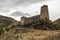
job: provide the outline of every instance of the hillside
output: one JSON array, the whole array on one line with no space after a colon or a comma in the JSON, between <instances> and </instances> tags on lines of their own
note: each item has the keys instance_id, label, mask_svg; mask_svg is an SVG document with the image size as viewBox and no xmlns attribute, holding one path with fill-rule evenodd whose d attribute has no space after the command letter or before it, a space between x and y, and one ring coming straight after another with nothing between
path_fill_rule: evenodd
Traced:
<instances>
[{"instance_id":1,"label":"hillside","mask_svg":"<svg viewBox=\"0 0 60 40\"><path fill-rule=\"evenodd\" d=\"M17 22L17 21L10 17L8 17L0 15L0 28L3 27L1 28L7 27L15 22Z\"/></svg>"},{"instance_id":2,"label":"hillside","mask_svg":"<svg viewBox=\"0 0 60 40\"><path fill-rule=\"evenodd\" d=\"M29 28L37 29L42 30L60 30L60 26L57 24L56 24L50 20L39 20L39 21L26 24L22 25L22 27ZM20 25L20 27L21 27L21 26Z\"/></svg>"},{"instance_id":3,"label":"hillside","mask_svg":"<svg viewBox=\"0 0 60 40\"><path fill-rule=\"evenodd\" d=\"M12 18L3 16L0 16L0 27L10 27L8 26L12 25L10 29L9 28L3 31L2 29L2 32L0 28L0 40L60 40L59 36L60 38L60 26L56 25L55 23L50 20L40 20L36 22L29 23L27 24L21 25L20 22L17 21Z\"/></svg>"},{"instance_id":4,"label":"hillside","mask_svg":"<svg viewBox=\"0 0 60 40\"><path fill-rule=\"evenodd\" d=\"M11 29L10 31L3 33L4 34L0 36L0 40L60 40L60 30L49 30L51 31L46 30L42 30L30 29L22 29L21 31L21 29L17 31L15 29Z\"/></svg>"},{"instance_id":5,"label":"hillside","mask_svg":"<svg viewBox=\"0 0 60 40\"><path fill-rule=\"evenodd\" d=\"M60 18L56 20L53 22L56 23L60 24Z\"/></svg>"},{"instance_id":6,"label":"hillside","mask_svg":"<svg viewBox=\"0 0 60 40\"><path fill-rule=\"evenodd\" d=\"M52 23L54 23L59 26L57 27L60 27L60 18L56 20Z\"/></svg>"}]
</instances>

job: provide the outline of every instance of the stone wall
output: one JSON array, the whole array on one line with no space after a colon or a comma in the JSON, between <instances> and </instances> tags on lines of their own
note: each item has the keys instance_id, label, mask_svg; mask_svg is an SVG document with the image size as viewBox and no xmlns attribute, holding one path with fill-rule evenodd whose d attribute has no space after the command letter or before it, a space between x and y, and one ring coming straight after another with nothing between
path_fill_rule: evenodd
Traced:
<instances>
[{"instance_id":1,"label":"stone wall","mask_svg":"<svg viewBox=\"0 0 60 40\"><path fill-rule=\"evenodd\" d=\"M35 16L27 18L23 17L25 18L22 18L21 23L24 24L32 23L33 22L41 20L40 19L40 15L36 15L38 16Z\"/></svg>"},{"instance_id":2,"label":"stone wall","mask_svg":"<svg viewBox=\"0 0 60 40\"><path fill-rule=\"evenodd\" d=\"M49 16L48 7L47 5L43 5L41 8L41 10L40 19L47 20L49 20Z\"/></svg>"},{"instance_id":3,"label":"stone wall","mask_svg":"<svg viewBox=\"0 0 60 40\"><path fill-rule=\"evenodd\" d=\"M25 17L22 17L21 20L21 24L27 24L32 22L39 21L41 19L45 20L49 20L49 18L48 7L47 5L43 5L41 8L41 14L39 15L34 16L29 18Z\"/></svg>"},{"instance_id":4,"label":"stone wall","mask_svg":"<svg viewBox=\"0 0 60 40\"><path fill-rule=\"evenodd\" d=\"M31 17L26 20L26 24L29 23L30 23L40 20L40 15L35 16Z\"/></svg>"}]
</instances>

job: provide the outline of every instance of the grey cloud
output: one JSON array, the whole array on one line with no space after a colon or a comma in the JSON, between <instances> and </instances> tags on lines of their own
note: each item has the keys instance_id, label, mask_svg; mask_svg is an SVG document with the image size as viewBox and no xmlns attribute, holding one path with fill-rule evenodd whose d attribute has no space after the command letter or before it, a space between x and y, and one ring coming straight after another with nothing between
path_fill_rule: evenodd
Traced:
<instances>
[{"instance_id":1,"label":"grey cloud","mask_svg":"<svg viewBox=\"0 0 60 40\"><path fill-rule=\"evenodd\" d=\"M10 15L16 17L21 16L31 16L29 14L20 12L18 11L15 12Z\"/></svg>"},{"instance_id":2,"label":"grey cloud","mask_svg":"<svg viewBox=\"0 0 60 40\"><path fill-rule=\"evenodd\" d=\"M18 4L19 4L23 6L28 5L39 2L46 1L48 0L19 0L15 3Z\"/></svg>"},{"instance_id":3,"label":"grey cloud","mask_svg":"<svg viewBox=\"0 0 60 40\"><path fill-rule=\"evenodd\" d=\"M0 12L5 13L9 13L10 11L10 9L8 8L0 8Z\"/></svg>"},{"instance_id":4,"label":"grey cloud","mask_svg":"<svg viewBox=\"0 0 60 40\"><path fill-rule=\"evenodd\" d=\"M2 10L2 8L6 8L5 7L7 8L11 8L19 6L17 5L24 6L31 5L31 4L44 1L48 1L46 0L0 0L0 11L2 12L9 12L10 9ZM8 11L6 11L6 10L7 10Z\"/></svg>"},{"instance_id":5,"label":"grey cloud","mask_svg":"<svg viewBox=\"0 0 60 40\"><path fill-rule=\"evenodd\" d=\"M46 0L0 0L0 7L7 7L5 6L10 7L18 5L22 5L25 4L23 5L30 4L40 2L44 1L48 1Z\"/></svg>"}]
</instances>

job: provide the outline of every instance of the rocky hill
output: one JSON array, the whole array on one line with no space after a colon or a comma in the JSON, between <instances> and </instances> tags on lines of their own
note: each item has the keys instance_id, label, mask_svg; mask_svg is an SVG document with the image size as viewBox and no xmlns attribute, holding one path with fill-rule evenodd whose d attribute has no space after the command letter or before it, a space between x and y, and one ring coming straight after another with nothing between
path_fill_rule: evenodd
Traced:
<instances>
[{"instance_id":1,"label":"rocky hill","mask_svg":"<svg viewBox=\"0 0 60 40\"><path fill-rule=\"evenodd\" d=\"M60 18L56 20L52 23L54 23L59 26L57 27L60 27Z\"/></svg>"},{"instance_id":2,"label":"rocky hill","mask_svg":"<svg viewBox=\"0 0 60 40\"><path fill-rule=\"evenodd\" d=\"M0 29L2 27L3 28L7 27L12 24L18 21L16 21L16 20L10 17L8 17L0 15Z\"/></svg>"},{"instance_id":3,"label":"rocky hill","mask_svg":"<svg viewBox=\"0 0 60 40\"><path fill-rule=\"evenodd\" d=\"M57 24L49 20L40 20L36 22L28 23L28 24L21 25L18 21L14 20L13 18L10 18L10 17L0 16L0 27L3 27L4 28L4 27L8 27L11 26L10 30L9 28L4 31L3 30L1 31L1 29L0 29L0 33L1 35L0 35L0 40L60 40L60 26ZM6 30L8 30L6 31ZM11 25L12 25L12 26Z\"/></svg>"},{"instance_id":4,"label":"rocky hill","mask_svg":"<svg viewBox=\"0 0 60 40\"><path fill-rule=\"evenodd\" d=\"M53 22L56 23L60 24L60 18L56 20Z\"/></svg>"}]
</instances>

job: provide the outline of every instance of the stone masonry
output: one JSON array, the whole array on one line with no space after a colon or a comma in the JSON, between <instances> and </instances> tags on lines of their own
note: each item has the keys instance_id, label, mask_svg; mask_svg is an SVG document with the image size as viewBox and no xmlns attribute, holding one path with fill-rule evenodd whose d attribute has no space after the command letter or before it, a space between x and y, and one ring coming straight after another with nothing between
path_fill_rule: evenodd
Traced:
<instances>
[{"instance_id":1,"label":"stone masonry","mask_svg":"<svg viewBox=\"0 0 60 40\"><path fill-rule=\"evenodd\" d=\"M41 12L40 15L38 15L31 17L28 18L23 16L22 18L21 16L21 24L23 24L21 25L30 23L35 22L41 20L49 20L49 16L48 7L47 5L43 5L41 8Z\"/></svg>"}]
</instances>

